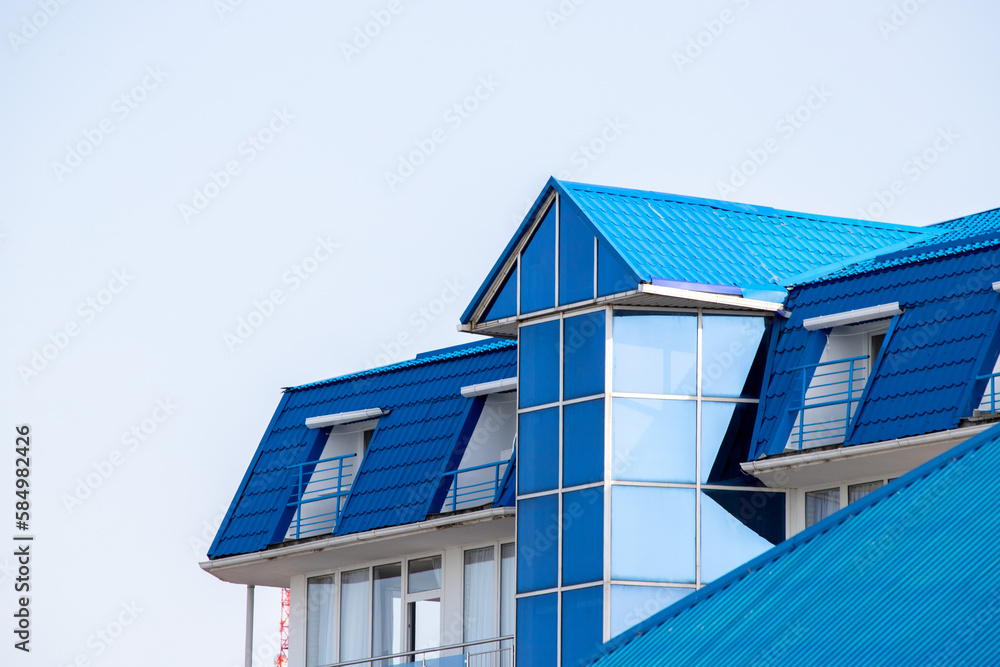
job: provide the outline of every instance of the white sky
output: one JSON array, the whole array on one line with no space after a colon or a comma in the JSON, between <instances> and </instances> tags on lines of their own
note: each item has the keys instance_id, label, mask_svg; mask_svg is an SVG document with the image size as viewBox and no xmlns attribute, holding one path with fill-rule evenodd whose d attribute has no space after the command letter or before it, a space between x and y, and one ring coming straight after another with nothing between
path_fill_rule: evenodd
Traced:
<instances>
[{"instance_id":1,"label":"white sky","mask_svg":"<svg viewBox=\"0 0 1000 667\"><path fill-rule=\"evenodd\" d=\"M762 162L728 199L852 218L864 210L887 222L926 224L998 206L998 6L992 2L901 2L893 23L894 4L884 1L715 0L708 2L561 2L568 16L553 25L560 2L409 2L349 60L342 49L389 0L335 3L247 1L221 16L212 0L151 3L8 0L0 10L0 73L4 102L0 107L0 281L2 349L0 426L8 453L0 457L1 554L13 551L14 424L32 425L33 652L27 657L11 648L15 596L10 575L0 569L0 614L6 664L69 665L81 655L95 665L242 665L244 588L218 581L198 568L205 546L192 545L229 503L279 398L279 388L360 369L462 341L457 319L548 176L721 199L720 185L752 153ZM285 298L247 340L230 350L224 339L274 289ZM390 190L384 174L430 136L445 139L404 182ZM120 464L84 502L67 511L64 497L118 449ZM188 223L179 209L232 160L239 170ZM80 328L37 375L23 380L17 369L73 323ZM178 407L132 452L120 435L152 415L158 398ZM319 236L339 246L299 287L282 276L314 251ZM258 593L258 642L277 632L278 593ZM129 602L139 605L138 617L109 646L97 637ZM465 119L446 112L478 89L482 99ZM278 130L259 153L242 143L271 124ZM880 211L877 194L898 180L893 202ZM124 269L128 284L116 294L101 292ZM436 316L420 314L443 295L452 302ZM87 155L56 168L81 141ZM112 296L99 313L79 303ZM579 147L593 143L600 155L584 156ZM907 162L926 151L930 165ZM803 123L782 121L798 110ZM392 350L400 334L411 342Z\"/></svg>"}]
</instances>

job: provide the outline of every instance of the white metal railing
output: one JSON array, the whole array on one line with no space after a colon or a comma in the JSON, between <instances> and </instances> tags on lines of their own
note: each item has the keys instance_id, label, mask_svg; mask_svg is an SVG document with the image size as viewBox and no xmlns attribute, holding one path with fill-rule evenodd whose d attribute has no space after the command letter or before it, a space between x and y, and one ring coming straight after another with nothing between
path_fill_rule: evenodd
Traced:
<instances>
[{"instance_id":1,"label":"white metal railing","mask_svg":"<svg viewBox=\"0 0 1000 667\"><path fill-rule=\"evenodd\" d=\"M343 667L364 665L374 667L401 667L411 665L421 667L514 667L514 651L513 636L500 637L409 651L393 654L364 658L325 665L321 667ZM441 657L441 653L452 653ZM427 657L433 653L435 657Z\"/></svg>"}]
</instances>

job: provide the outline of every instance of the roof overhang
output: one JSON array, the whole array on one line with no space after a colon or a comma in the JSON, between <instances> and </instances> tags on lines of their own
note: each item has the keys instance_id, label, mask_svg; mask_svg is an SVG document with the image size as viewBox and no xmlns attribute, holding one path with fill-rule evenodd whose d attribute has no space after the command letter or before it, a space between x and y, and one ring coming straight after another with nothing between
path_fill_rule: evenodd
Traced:
<instances>
[{"instance_id":1,"label":"roof overhang","mask_svg":"<svg viewBox=\"0 0 1000 667\"><path fill-rule=\"evenodd\" d=\"M921 435L906 437L874 443L810 450L776 455L740 464L743 472L752 475L771 488L800 488L859 479L892 476L907 472L993 426L993 422Z\"/></svg>"},{"instance_id":2,"label":"roof overhang","mask_svg":"<svg viewBox=\"0 0 1000 667\"><path fill-rule=\"evenodd\" d=\"M781 303L746 298L730 294L721 294L669 286L641 283L637 289L522 315L483 323L475 326L468 324L459 325L459 331L516 339L519 322L597 305L606 305L675 308L703 308L747 313L788 315Z\"/></svg>"},{"instance_id":3,"label":"roof overhang","mask_svg":"<svg viewBox=\"0 0 1000 667\"><path fill-rule=\"evenodd\" d=\"M383 416L389 412L381 408L371 408L367 409L312 417L306 418L305 423L306 427L310 429L320 429L328 427L373 419Z\"/></svg>"},{"instance_id":4,"label":"roof overhang","mask_svg":"<svg viewBox=\"0 0 1000 667\"><path fill-rule=\"evenodd\" d=\"M291 576L315 573L381 560L438 550L449 547L503 539L514 539L514 524L515 508L500 507L442 516L416 523L339 536L305 541L252 553L226 557L200 563L201 568L221 580L234 583L288 588Z\"/></svg>"},{"instance_id":5,"label":"roof overhang","mask_svg":"<svg viewBox=\"0 0 1000 667\"><path fill-rule=\"evenodd\" d=\"M516 390L518 386L518 377L511 377L489 382L476 384L467 386L461 388L461 395L467 398L486 395L503 392Z\"/></svg>"},{"instance_id":6,"label":"roof overhang","mask_svg":"<svg viewBox=\"0 0 1000 667\"><path fill-rule=\"evenodd\" d=\"M898 302L884 304L848 311L809 318L803 321L804 328L810 331L826 329L893 317L900 314L902 310Z\"/></svg>"}]
</instances>

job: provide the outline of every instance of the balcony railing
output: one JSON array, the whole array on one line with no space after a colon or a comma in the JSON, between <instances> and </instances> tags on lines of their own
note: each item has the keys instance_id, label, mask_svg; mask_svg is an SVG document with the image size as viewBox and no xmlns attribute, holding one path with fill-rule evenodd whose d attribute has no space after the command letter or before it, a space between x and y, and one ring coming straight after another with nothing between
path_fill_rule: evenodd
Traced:
<instances>
[{"instance_id":1,"label":"balcony railing","mask_svg":"<svg viewBox=\"0 0 1000 667\"><path fill-rule=\"evenodd\" d=\"M514 667L514 651L513 636L505 636L400 653L359 659L325 665L322 667L412 667Z\"/></svg>"},{"instance_id":2,"label":"balcony railing","mask_svg":"<svg viewBox=\"0 0 1000 667\"><path fill-rule=\"evenodd\" d=\"M789 443L799 449L843 442L855 410L861 399L867 378L867 355L801 366L791 370L799 372L799 381L789 412L798 413Z\"/></svg>"},{"instance_id":3,"label":"balcony railing","mask_svg":"<svg viewBox=\"0 0 1000 667\"><path fill-rule=\"evenodd\" d=\"M356 458L355 453L292 465L287 468L294 471L295 477L292 486L291 500L286 506L296 508L294 519L291 527L294 531L294 539L322 533L331 533L338 523L354 476L354 463L350 459Z\"/></svg>"},{"instance_id":4,"label":"balcony railing","mask_svg":"<svg viewBox=\"0 0 1000 667\"><path fill-rule=\"evenodd\" d=\"M984 395L978 409L982 412L996 413L998 401L997 390L997 380L1000 375L1000 373L994 373L987 375L977 376L976 380L988 380Z\"/></svg>"},{"instance_id":5,"label":"balcony railing","mask_svg":"<svg viewBox=\"0 0 1000 667\"><path fill-rule=\"evenodd\" d=\"M474 507L493 502L499 490L510 460L503 460L470 467L446 473L444 477L452 477L453 481L441 509L443 512Z\"/></svg>"}]
</instances>

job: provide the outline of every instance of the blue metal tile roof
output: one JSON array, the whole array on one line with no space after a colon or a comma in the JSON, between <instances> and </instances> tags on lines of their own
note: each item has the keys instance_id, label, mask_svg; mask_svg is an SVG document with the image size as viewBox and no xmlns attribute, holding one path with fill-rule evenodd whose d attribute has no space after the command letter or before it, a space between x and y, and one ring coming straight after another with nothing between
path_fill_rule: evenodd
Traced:
<instances>
[{"instance_id":1,"label":"blue metal tile roof","mask_svg":"<svg viewBox=\"0 0 1000 667\"><path fill-rule=\"evenodd\" d=\"M913 242L939 234L941 230L888 224L785 211L771 208L652 192L566 182L551 178L463 315L462 323L468 323L477 305L511 256L550 190L554 189L580 209L581 219L603 240L637 283L659 279L755 289L789 285L819 271L828 273L854 261L908 246Z\"/></svg>"},{"instance_id":2,"label":"blue metal tile roof","mask_svg":"<svg viewBox=\"0 0 1000 667\"><path fill-rule=\"evenodd\" d=\"M1000 665L1000 644L996 642L1000 601L1000 515L995 510L1000 501L996 472L1000 467L1000 429L999 425L958 446L779 545L620 635L603 647L593 663L600 667L758 665Z\"/></svg>"},{"instance_id":3,"label":"blue metal tile roof","mask_svg":"<svg viewBox=\"0 0 1000 667\"><path fill-rule=\"evenodd\" d=\"M259 551L282 540L290 518L284 508L290 497L292 477L286 466L311 460L319 455L326 439L322 432L306 429L305 418L377 407L392 411L381 419L356 476L341 519L337 535L425 519L445 471L457 467L456 451L460 457L463 431L476 416L476 400L461 397L460 387L514 376L516 372L516 342L493 340L470 346L462 346L393 365L286 389L210 550L209 558Z\"/></svg>"},{"instance_id":4,"label":"blue metal tile roof","mask_svg":"<svg viewBox=\"0 0 1000 667\"><path fill-rule=\"evenodd\" d=\"M787 411L800 382L796 367L819 362L826 340L825 331L806 331L801 324L808 318L896 302L904 309L882 349L882 360L874 372L845 444L852 445L932 432L957 427L961 418L969 416L984 389L985 381L975 382L975 376L992 372L1000 344L1000 296L992 290L991 283L1000 279L1000 240L964 245L940 244L918 249L908 256L866 265L868 271L851 270L830 279L793 288L786 305L792 317L775 323L778 333L754 437L751 458L782 452L788 439L795 416Z\"/></svg>"}]
</instances>

